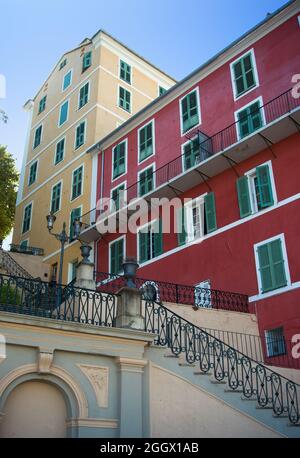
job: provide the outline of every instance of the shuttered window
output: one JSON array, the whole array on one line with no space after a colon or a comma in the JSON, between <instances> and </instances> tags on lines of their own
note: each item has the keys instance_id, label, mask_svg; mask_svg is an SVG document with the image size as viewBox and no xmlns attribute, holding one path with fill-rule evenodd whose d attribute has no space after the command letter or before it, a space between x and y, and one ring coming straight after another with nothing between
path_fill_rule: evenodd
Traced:
<instances>
[{"instance_id":1,"label":"shuttered window","mask_svg":"<svg viewBox=\"0 0 300 458\"><path fill-rule=\"evenodd\" d=\"M139 175L139 195L140 197L146 194L154 189L154 171L153 166L152 166L142 171Z\"/></svg>"},{"instance_id":2,"label":"shuttered window","mask_svg":"<svg viewBox=\"0 0 300 458\"><path fill-rule=\"evenodd\" d=\"M89 91L89 82L88 82L80 89L79 96L79 104L78 109L80 109L85 105L88 103Z\"/></svg>"},{"instance_id":3,"label":"shuttered window","mask_svg":"<svg viewBox=\"0 0 300 458\"><path fill-rule=\"evenodd\" d=\"M68 118L68 116L69 102L67 101L63 103L60 108L59 125L60 126L66 122Z\"/></svg>"},{"instance_id":4,"label":"shuttered window","mask_svg":"<svg viewBox=\"0 0 300 458\"><path fill-rule=\"evenodd\" d=\"M138 134L139 136L139 162L140 162L153 154L154 150L153 145L153 123L151 122L148 124L140 129Z\"/></svg>"},{"instance_id":5,"label":"shuttered window","mask_svg":"<svg viewBox=\"0 0 300 458\"><path fill-rule=\"evenodd\" d=\"M71 70L64 76L63 83L63 91L64 91L71 85L72 79L72 70Z\"/></svg>"},{"instance_id":6,"label":"shuttered window","mask_svg":"<svg viewBox=\"0 0 300 458\"><path fill-rule=\"evenodd\" d=\"M42 126L40 126L35 130L34 143L33 148L35 148L39 146L41 142L42 132Z\"/></svg>"},{"instance_id":7,"label":"shuttered window","mask_svg":"<svg viewBox=\"0 0 300 458\"><path fill-rule=\"evenodd\" d=\"M131 111L131 93L127 90L122 87L119 87L119 107L120 107L129 112Z\"/></svg>"},{"instance_id":8,"label":"shuttered window","mask_svg":"<svg viewBox=\"0 0 300 458\"><path fill-rule=\"evenodd\" d=\"M33 184L36 180L37 172L37 161L30 166L29 179L28 183L29 185Z\"/></svg>"},{"instance_id":9,"label":"shuttered window","mask_svg":"<svg viewBox=\"0 0 300 458\"><path fill-rule=\"evenodd\" d=\"M76 208L71 211L70 220L70 229L69 227L70 240L71 242L74 238L74 221L79 218L81 217L81 207L77 207L79 208Z\"/></svg>"},{"instance_id":10,"label":"shuttered window","mask_svg":"<svg viewBox=\"0 0 300 458\"><path fill-rule=\"evenodd\" d=\"M131 84L131 66L126 63L125 62L121 60L120 63L120 79L124 80L125 81L129 84Z\"/></svg>"},{"instance_id":11,"label":"shuttered window","mask_svg":"<svg viewBox=\"0 0 300 458\"><path fill-rule=\"evenodd\" d=\"M182 131L185 132L195 126L199 123L199 110L196 89L190 93L181 100L181 105L182 127Z\"/></svg>"},{"instance_id":12,"label":"shuttered window","mask_svg":"<svg viewBox=\"0 0 300 458\"><path fill-rule=\"evenodd\" d=\"M76 149L83 145L85 141L85 122L81 122L78 127L77 125L76 132L75 149Z\"/></svg>"},{"instance_id":13,"label":"shuttered window","mask_svg":"<svg viewBox=\"0 0 300 458\"><path fill-rule=\"evenodd\" d=\"M22 233L23 233L27 232L30 228L31 223L32 205L31 203L25 207L24 212L23 220Z\"/></svg>"},{"instance_id":14,"label":"shuttered window","mask_svg":"<svg viewBox=\"0 0 300 458\"><path fill-rule=\"evenodd\" d=\"M45 110L46 106L46 101L47 97L45 94L44 98L43 96L39 103L39 109L38 114L42 113Z\"/></svg>"},{"instance_id":15,"label":"shuttered window","mask_svg":"<svg viewBox=\"0 0 300 458\"><path fill-rule=\"evenodd\" d=\"M234 79L235 93L237 97L248 91L250 89L256 86L256 83L254 69L252 53L250 52L239 60L233 64L233 71Z\"/></svg>"},{"instance_id":16,"label":"shuttered window","mask_svg":"<svg viewBox=\"0 0 300 458\"><path fill-rule=\"evenodd\" d=\"M259 273L261 281L261 292L265 293L287 285L286 269L285 262L283 256L282 244L282 240L279 238L268 243L260 245L257 248L258 259L259 265Z\"/></svg>"},{"instance_id":17,"label":"shuttered window","mask_svg":"<svg viewBox=\"0 0 300 458\"><path fill-rule=\"evenodd\" d=\"M64 138L58 142L56 146L55 159L55 164L57 164L63 160L64 156L65 143L65 139Z\"/></svg>"},{"instance_id":18,"label":"shuttered window","mask_svg":"<svg viewBox=\"0 0 300 458\"><path fill-rule=\"evenodd\" d=\"M241 139L249 135L259 129L263 126L262 109L259 101L258 101L241 110L237 113L238 122L239 138Z\"/></svg>"},{"instance_id":19,"label":"shuttered window","mask_svg":"<svg viewBox=\"0 0 300 458\"><path fill-rule=\"evenodd\" d=\"M111 194L111 198L114 202L115 204L115 208L113 209L117 211L124 206L124 202L125 196L124 197L125 188L125 184L123 184L112 190Z\"/></svg>"},{"instance_id":20,"label":"shuttered window","mask_svg":"<svg viewBox=\"0 0 300 458\"><path fill-rule=\"evenodd\" d=\"M200 162L200 154L199 143L198 139L194 139L196 140L191 141L185 145L184 145L183 149L184 153L184 166L185 170L187 170L195 165Z\"/></svg>"},{"instance_id":21,"label":"shuttered window","mask_svg":"<svg viewBox=\"0 0 300 458\"><path fill-rule=\"evenodd\" d=\"M56 212L60 209L61 194L61 190L62 186L61 183L59 183L52 188L51 205L51 212L55 213Z\"/></svg>"},{"instance_id":22,"label":"shuttered window","mask_svg":"<svg viewBox=\"0 0 300 458\"><path fill-rule=\"evenodd\" d=\"M112 274L117 274L121 272L122 271L122 267L124 254L124 240L123 238L111 243L110 248L110 270Z\"/></svg>"},{"instance_id":23,"label":"shuttered window","mask_svg":"<svg viewBox=\"0 0 300 458\"><path fill-rule=\"evenodd\" d=\"M139 231L139 262L142 263L154 258L158 256L163 253L163 243L162 224L162 220L158 220L153 223Z\"/></svg>"},{"instance_id":24,"label":"shuttered window","mask_svg":"<svg viewBox=\"0 0 300 458\"><path fill-rule=\"evenodd\" d=\"M92 55L91 51L84 53L82 63L82 72L86 71L92 64Z\"/></svg>"},{"instance_id":25,"label":"shuttered window","mask_svg":"<svg viewBox=\"0 0 300 458\"><path fill-rule=\"evenodd\" d=\"M126 143L125 141L120 143L113 148L113 179L114 179L125 173L126 163Z\"/></svg>"},{"instance_id":26,"label":"shuttered window","mask_svg":"<svg viewBox=\"0 0 300 458\"><path fill-rule=\"evenodd\" d=\"M82 194L82 190L83 172L83 166L81 166L73 172L72 192L72 200L76 198Z\"/></svg>"},{"instance_id":27,"label":"shuttered window","mask_svg":"<svg viewBox=\"0 0 300 458\"><path fill-rule=\"evenodd\" d=\"M205 211L206 223L206 229L207 233L210 233L217 229L216 214L215 200L215 196L213 192L209 192L204 198L204 202L205 208L204 206Z\"/></svg>"}]
</instances>

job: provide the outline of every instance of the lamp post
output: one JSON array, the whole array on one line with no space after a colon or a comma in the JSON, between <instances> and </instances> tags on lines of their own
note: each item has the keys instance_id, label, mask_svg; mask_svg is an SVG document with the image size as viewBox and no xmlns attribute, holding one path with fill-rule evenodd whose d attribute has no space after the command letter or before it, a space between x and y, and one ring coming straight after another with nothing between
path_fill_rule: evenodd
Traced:
<instances>
[{"instance_id":1,"label":"lamp post","mask_svg":"<svg viewBox=\"0 0 300 458\"><path fill-rule=\"evenodd\" d=\"M62 283L63 262L64 254L64 250L65 244L69 241L71 241L71 237L67 234L66 229L66 224L64 221L62 231L59 233L52 233L52 232L56 218L52 211L46 216L47 222L47 228L50 234L52 235L60 242L61 246L60 257L59 278L58 282L60 286ZM74 239L78 239L80 233L81 227L81 223L79 219L75 219L73 223L74 231Z\"/></svg>"}]
</instances>

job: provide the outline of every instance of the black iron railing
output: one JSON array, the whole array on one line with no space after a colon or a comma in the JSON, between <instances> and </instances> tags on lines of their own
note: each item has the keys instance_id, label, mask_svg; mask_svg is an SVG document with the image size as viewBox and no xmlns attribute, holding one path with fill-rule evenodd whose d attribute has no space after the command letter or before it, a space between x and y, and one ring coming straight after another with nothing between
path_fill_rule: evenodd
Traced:
<instances>
[{"instance_id":1,"label":"black iron railing","mask_svg":"<svg viewBox=\"0 0 300 458\"><path fill-rule=\"evenodd\" d=\"M7 251L4 251L1 247L0 249L0 266L2 266L8 274L29 279L33 279L33 277L18 263L14 259Z\"/></svg>"},{"instance_id":2,"label":"black iron railing","mask_svg":"<svg viewBox=\"0 0 300 458\"><path fill-rule=\"evenodd\" d=\"M136 285L142 292L144 298L161 302L169 302L178 304L191 305L197 308L209 308L240 312L249 313L248 295L213 289L204 288L190 285L184 285L141 278L137 277L135 281ZM126 280L122 275L112 274L101 272L96 272L95 277L98 291L116 293L121 287L125 285Z\"/></svg>"},{"instance_id":3,"label":"black iron railing","mask_svg":"<svg viewBox=\"0 0 300 458\"><path fill-rule=\"evenodd\" d=\"M215 379L220 382L225 381L231 390L235 391L239 390L245 398L255 400L261 408L271 408L276 416L288 417L292 424L300 424L300 412L299 407L300 385L271 370L238 350L215 337L204 330L194 325L160 304L148 301L144 303L145 330L157 335L154 344L169 348L174 355L183 354L188 364L197 364L202 373L211 373Z\"/></svg>"},{"instance_id":4,"label":"black iron railing","mask_svg":"<svg viewBox=\"0 0 300 458\"><path fill-rule=\"evenodd\" d=\"M97 292L91 290L78 288L73 286L66 286L18 277L0 275L0 310L3 311L41 317L74 322L99 326L112 326L116 315L116 295Z\"/></svg>"},{"instance_id":5,"label":"black iron railing","mask_svg":"<svg viewBox=\"0 0 300 458\"><path fill-rule=\"evenodd\" d=\"M239 142L247 137L240 138L239 131L239 125L240 121L245 121L246 117L233 123L222 130L214 134L202 133L197 127L186 136L190 139L198 135L199 140L199 150L194 166L198 165L205 160L214 155L223 151ZM288 90L265 104L258 109L262 122L262 127L266 126L300 107L300 98L297 99L292 96L292 91ZM189 171L183 167L182 154L174 159L153 171L153 181L155 184L155 189L171 181L180 175ZM102 212L95 208L81 216L81 220L85 228L95 223ZM139 197L139 180L126 189L125 195L127 203ZM249 119L254 113L247 115ZM254 133L250 131L249 135Z\"/></svg>"},{"instance_id":6,"label":"black iron railing","mask_svg":"<svg viewBox=\"0 0 300 458\"><path fill-rule=\"evenodd\" d=\"M26 246L24 246L16 244L10 244L10 251L13 252L21 253L26 254L42 256L44 255L44 249L42 248Z\"/></svg>"}]
</instances>

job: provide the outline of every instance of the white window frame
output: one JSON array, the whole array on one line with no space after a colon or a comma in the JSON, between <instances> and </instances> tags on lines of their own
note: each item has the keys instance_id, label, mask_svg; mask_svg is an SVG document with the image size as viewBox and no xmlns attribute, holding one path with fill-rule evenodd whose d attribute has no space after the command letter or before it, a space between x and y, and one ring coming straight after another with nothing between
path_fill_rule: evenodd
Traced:
<instances>
[{"instance_id":1,"label":"white window frame","mask_svg":"<svg viewBox=\"0 0 300 458\"><path fill-rule=\"evenodd\" d=\"M56 166L57 166L64 161L65 157L66 146L67 138L66 136L62 136L55 144L54 157L53 165ZM64 150L63 159L57 163L56 162L56 158L57 146L63 139L64 141Z\"/></svg>"},{"instance_id":2,"label":"white window frame","mask_svg":"<svg viewBox=\"0 0 300 458\"><path fill-rule=\"evenodd\" d=\"M77 110L78 111L80 111L82 109L89 103L90 99L90 91L91 85L90 80L88 80L84 82L85 83L81 85L78 90ZM86 104L81 107L79 107L80 99L80 92L83 87L87 85L88 83L88 99Z\"/></svg>"},{"instance_id":3,"label":"white window frame","mask_svg":"<svg viewBox=\"0 0 300 458\"><path fill-rule=\"evenodd\" d=\"M182 164L182 169L183 173L185 173L199 166L199 164L196 164L192 167L188 169L185 169L185 164L184 147L188 144L194 141L197 137L197 135L195 135L189 140L188 140L181 144L181 148ZM202 164L204 162L203 160Z\"/></svg>"},{"instance_id":4,"label":"white window frame","mask_svg":"<svg viewBox=\"0 0 300 458\"><path fill-rule=\"evenodd\" d=\"M258 288L258 296L265 296L276 291L277 293L281 290L291 287L291 280L289 266L287 253L284 233L282 233L267 239L254 244L254 251L256 271ZM269 291L264 293L262 290L262 284L260 272L260 267L258 253L258 247L264 245L273 241L277 240L280 239L281 241L282 253L284 262L285 272L287 283L287 285L281 288L277 288L276 290Z\"/></svg>"},{"instance_id":5,"label":"white window frame","mask_svg":"<svg viewBox=\"0 0 300 458\"><path fill-rule=\"evenodd\" d=\"M116 242L122 239L124 240L123 243L123 259L127 258L126 257L126 235L123 235L115 239L110 242L109 241L108 248L108 261L109 273L111 273L111 245ZM122 271L121 272L122 274Z\"/></svg>"},{"instance_id":6,"label":"white window frame","mask_svg":"<svg viewBox=\"0 0 300 458\"><path fill-rule=\"evenodd\" d=\"M37 159L33 161L32 162L29 166L28 180L27 184L28 186L32 186L37 180L38 172L39 163L39 159ZM37 164L35 180L30 184L29 182L30 180L30 172L31 168L35 163Z\"/></svg>"},{"instance_id":7,"label":"white window frame","mask_svg":"<svg viewBox=\"0 0 300 458\"><path fill-rule=\"evenodd\" d=\"M79 149L85 145L86 141L87 123L87 118L83 119L75 125L75 129L74 134L75 132L74 139L74 151L78 151ZM78 147L76 147L76 137L77 129L83 122L84 124L84 140L83 144Z\"/></svg>"},{"instance_id":8,"label":"white window frame","mask_svg":"<svg viewBox=\"0 0 300 458\"><path fill-rule=\"evenodd\" d=\"M180 121L180 125L181 137L185 136L185 135L193 130L202 124L201 108L200 103L200 95L199 86L197 86L191 90L184 95L184 96L179 99L179 107ZM184 132L183 131L183 127L182 110L182 106L181 101L185 98L190 94L196 91L196 95L198 110L198 114L199 120L198 124L197 124L190 129Z\"/></svg>"},{"instance_id":9,"label":"white window frame","mask_svg":"<svg viewBox=\"0 0 300 458\"><path fill-rule=\"evenodd\" d=\"M234 112L234 114L236 129L237 137L238 141L242 141L257 133L259 131L266 126L265 110L264 109L263 98L261 95L247 104L243 106ZM245 137L241 137L240 135L239 124L238 114L242 111L258 101L260 102L260 106L262 121L262 125L261 127Z\"/></svg>"},{"instance_id":10,"label":"white window frame","mask_svg":"<svg viewBox=\"0 0 300 458\"><path fill-rule=\"evenodd\" d=\"M112 188L111 187L110 193L110 197L111 201L113 200L112 197L113 191L115 190L124 184L125 186L124 190L124 194L125 202L126 203L127 197L127 180L124 180L117 185ZM125 208L126 204L122 207L120 207L120 209L116 211L118 212L123 208ZM112 207L110 209L112 212Z\"/></svg>"},{"instance_id":11,"label":"white window frame","mask_svg":"<svg viewBox=\"0 0 300 458\"><path fill-rule=\"evenodd\" d=\"M30 201L29 203L24 206L23 211L23 217L22 221L21 232L22 236L27 233L31 230L32 223L33 209L33 201ZM23 228L25 215L25 209L31 205L31 211L29 225L29 229L27 231L23 232Z\"/></svg>"},{"instance_id":12,"label":"white window frame","mask_svg":"<svg viewBox=\"0 0 300 458\"><path fill-rule=\"evenodd\" d=\"M143 124L137 131L137 160L138 166L152 157L155 156L156 152L155 143L155 118L154 118L149 121ZM140 159L140 134L139 136L140 131L148 125L150 125L148 124L152 123L152 129L153 149L153 153L149 156L141 160Z\"/></svg>"},{"instance_id":13,"label":"white window frame","mask_svg":"<svg viewBox=\"0 0 300 458\"><path fill-rule=\"evenodd\" d=\"M72 85L73 79L73 68L72 68L66 72L63 76L62 81L62 88L61 86L62 92L68 91L66 90ZM70 72L71 74L70 81L69 85L65 88L64 87L64 82L65 78Z\"/></svg>"},{"instance_id":14,"label":"white window frame","mask_svg":"<svg viewBox=\"0 0 300 458\"><path fill-rule=\"evenodd\" d=\"M85 193L83 192L84 188L84 176L85 164L84 162L82 163L74 169L72 170L71 181L70 199L70 202L74 202ZM82 167L82 179L81 194L76 197L73 200L72 197L72 192L73 188L74 176L75 172Z\"/></svg>"},{"instance_id":15,"label":"white window frame","mask_svg":"<svg viewBox=\"0 0 300 458\"><path fill-rule=\"evenodd\" d=\"M64 101L64 102L60 104L59 110L58 125L57 123L58 128L59 128L64 125L68 122L69 118L70 99L69 98ZM68 104L67 113L67 117L65 121L61 124L60 125L61 111L62 107L67 103Z\"/></svg>"},{"instance_id":16,"label":"white window frame","mask_svg":"<svg viewBox=\"0 0 300 458\"><path fill-rule=\"evenodd\" d=\"M127 113L132 114L133 110L133 103L132 90L131 90L128 88L123 87L123 85L122 84L118 84L117 101L117 107L123 111L123 112ZM121 88L129 92L130 94L130 109L129 111L122 107L121 107L119 103L120 99L120 88ZM131 87L130 84L129 87ZM123 81L122 79L121 81ZM124 82L125 84L125 81Z\"/></svg>"},{"instance_id":17,"label":"white window frame","mask_svg":"<svg viewBox=\"0 0 300 458\"><path fill-rule=\"evenodd\" d=\"M78 264L78 258L74 259L73 261L69 262L68 263L68 283L70 283L73 279L71 278L73 269L73 265L74 265L76 261Z\"/></svg>"},{"instance_id":18,"label":"white window frame","mask_svg":"<svg viewBox=\"0 0 300 458\"><path fill-rule=\"evenodd\" d=\"M186 217L186 232L187 236L186 243L191 243L204 237L204 217L205 207L204 209L205 201L205 196L209 193L205 192L207 193L202 194L199 196L192 199L188 202L184 204L184 210ZM200 206L200 204L203 208L201 212L200 210L200 236L196 237L192 235L194 231L192 230L194 226L193 225L193 214L192 210L195 203Z\"/></svg>"},{"instance_id":19,"label":"white window frame","mask_svg":"<svg viewBox=\"0 0 300 458\"><path fill-rule=\"evenodd\" d=\"M155 218L150 221L144 224L138 228L137 233L136 241L137 245L136 244L137 250L137 256L138 262L140 265L144 265L149 262L150 262L154 259L159 258L159 256L153 257L151 251L151 257L150 259L143 262L142 263L139 257L139 252L140 232L145 228L150 226L152 227L158 220L159 222L159 218Z\"/></svg>"},{"instance_id":20,"label":"white window frame","mask_svg":"<svg viewBox=\"0 0 300 458\"><path fill-rule=\"evenodd\" d=\"M72 211L78 208L80 208L81 218L83 214L83 204L76 206L70 210L69 216L69 220L68 231L70 230L71 223L71 219ZM75 241L74 239L71 243Z\"/></svg>"},{"instance_id":21,"label":"white window frame","mask_svg":"<svg viewBox=\"0 0 300 458\"><path fill-rule=\"evenodd\" d=\"M125 139L119 142L112 148L111 163L111 181L112 183L116 181L122 177L127 174L128 163L127 158L128 160L128 138L125 138ZM113 174L114 156L114 151L117 146L122 143L124 143L125 141L125 172L115 178L113 178Z\"/></svg>"},{"instance_id":22,"label":"white window frame","mask_svg":"<svg viewBox=\"0 0 300 458\"><path fill-rule=\"evenodd\" d=\"M244 176L247 176L248 182L248 189L250 201L251 209L251 214L254 214L260 211L262 211L257 209L257 203L253 175L256 174L256 168L262 166L268 166L271 185L272 190L273 200L274 202L272 206L277 205L278 199L277 201L277 196L274 177L273 171L272 162L273 161L269 160L248 171L244 173ZM254 200L255 197L255 202Z\"/></svg>"},{"instance_id":23,"label":"white window frame","mask_svg":"<svg viewBox=\"0 0 300 458\"><path fill-rule=\"evenodd\" d=\"M230 64L230 68L231 80L233 95L234 101L236 101L243 97L245 95L256 89L260 86L258 73L257 68L255 55L254 48L251 48L245 52L233 61ZM236 91L235 78L233 66L240 60L248 54L251 54L251 57L253 65L253 70L256 83L256 85L252 88L240 95L237 95Z\"/></svg>"},{"instance_id":24,"label":"white window frame","mask_svg":"<svg viewBox=\"0 0 300 458\"><path fill-rule=\"evenodd\" d=\"M61 183L61 191L60 195L59 208L54 214L58 213L61 209L62 196L63 192L63 179L60 180L51 186L50 201L49 212L51 212L52 201L53 189L54 187L60 183Z\"/></svg>"},{"instance_id":25,"label":"white window frame","mask_svg":"<svg viewBox=\"0 0 300 458\"><path fill-rule=\"evenodd\" d=\"M118 73L118 78L122 83L124 82L126 84L130 87L134 86L133 85L133 65L127 61L127 60L123 58L119 58ZM131 78L131 82L129 83L121 78L120 76L121 72L121 61L122 61L131 67L131 75L130 73Z\"/></svg>"},{"instance_id":26,"label":"white window frame","mask_svg":"<svg viewBox=\"0 0 300 458\"><path fill-rule=\"evenodd\" d=\"M139 185L140 179L140 175L145 171L150 168L153 168L153 190L149 192L153 192L156 188L156 174L155 176L156 168L156 163L154 162L152 162L142 169L138 171L138 180L137 178L138 184L138 188L137 192L139 198L140 197L144 198L148 193L147 193L142 196L139 195L139 189L140 183ZM149 156L149 158L151 157L153 156Z\"/></svg>"},{"instance_id":27,"label":"white window frame","mask_svg":"<svg viewBox=\"0 0 300 458\"><path fill-rule=\"evenodd\" d=\"M35 128L34 132L32 144L32 150L35 150L40 147L42 143L43 137L44 126L43 123L41 123ZM41 126L41 136L39 145L35 147L34 144L35 142L36 132Z\"/></svg>"}]
</instances>

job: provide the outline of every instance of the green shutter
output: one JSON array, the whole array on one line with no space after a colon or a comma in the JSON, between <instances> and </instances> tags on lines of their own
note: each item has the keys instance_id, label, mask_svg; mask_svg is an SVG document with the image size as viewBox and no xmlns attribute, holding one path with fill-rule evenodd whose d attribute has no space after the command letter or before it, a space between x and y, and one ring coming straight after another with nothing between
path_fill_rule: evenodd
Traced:
<instances>
[{"instance_id":1,"label":"green shutter","mask_svg":"<svg viewBox=\"0 0 300 458\"><path fill-rule=\"evenodd\" d=\"M88 100L89 90L89 83L87 83L80 89L79 100L79 107L77 108L81 109L86 103L87 105Z\"/></svg>"},{"instance_id":2,"label":"green shutter","mask_svg":"<svg viewBox=\"0 0 300 458\"><path fill-rule=\"evenodd\" d=\"M217 229L216 215L215 200L215 196L213 192L210 192L204 197L205 209L206 222L207 232L208 233L212 232Z\"/></svg>"},{"instance_id":3,"label":"green shutter","mask_svg":"<svg viewBox=\"0 0 300 458\"><path fill-rule=\"evenodd\" d=\"M142 128L139 132L139 161L141 161L150 156L153 154L153 141L152 122Z\"/></svg>"},{"instance_id":4,"label":"green shutter","mask_svg":"<svg viewBox=\"0 0 300 458\"><path fill-rule=\"evenodd\" d=\"M162 225L162 221L161 219L157 221L154 224L155 231L153 235L154 237L154 257L156 257L163 253L163 242Z\"/></svg>"},{"instance_id":5,"label":"green shutter","mask_svg":"<svg viewBox=\"0 0 300 458\"><path fill-rule=\"evenodd\" d=\"M236 95L238 96L247 91L256 85L251 53L249 53L243 57L237 62L233 66L234 77L236 89Z\"/></svg>"},{"instance_id":6,"label":"green shutter","mask_svg":"<svg viewBox=\"0 0 300 458\"><path fill-rule=\"evenodd\" d=\"M123 259L123 246L124 240L122 239L120 240L115 242L111 244L110 248L111 266L111 273L115 273L115 274L119 273L122 269Z\"/></svg>"},{"instance_id":7,"label":"green shutter","mask_svg":"<svg viewBox=\"0 0 300 458\"><path fill-rule=\"evenodd\" d=\"M67 100L63 105L61 105L60 109L59 126L60 126L66 122L67 121L68 113L68 108L69 104Z\"/></svg>"},{"instance_id":8,"label":"green shutter","mask_svg":"<svg viewBox=\"0 0 300 458\"><path fill-rule=\"evenodd\" d=\"M276 240L260 246L257 248L259 263L259 270L261 279L262 291L264 293L287 285L287 281L286 276L283 256L281 243L281 239L276 239Z\"/></svg>"},{"instance_id":9,"label":"green shutter","mask_svg":"<svg viewBox=\"0 0 300 458\"><path fill-rule=\"evenodd\" d=\"M70 235L70 240L73 240L74 238L74 223L75 219L80 218L81 214L81 208L80 207L73 209L71 212L70 223L70 227L69 231Z\"/></svg>"},{"instance_id":10,"label":"green shutter","mask_svg":"<svg viewBox=\"0 0 300 458\"><path fill-rule=\"evenodd\" d=\"M120 61L120 78L125 81L129 84L131 84L131 66L124 62L125 61Z\"/></svg>"},{"instance_id":11,"label":"green shutter","mask_svg":"<svg viewBox=\"0 0 300 458\"><path fill-rule=\"evenodd\" d=\"M182 99L181 103L182 119L182 128L183 132L185 132L193 127L199 123L198 105L196 91L192 92Z\"/></svg>"},{"instance_id":12,"label":"green shutter","mask_svg":"<svg viewBox=\"0 0 300 458\"><path fill-rule=\"evenodd\" d=\"M91 65L92 61L92 53L90 52L86 52L83 57L82 72L83 72L88 69Z\"/></svg>"},{"instance_id":13,"label":"green shutter","mask_svg":"<svg viewBox=\"0 0 300 458\"><path fill-rule=\"evenodd\" d=\"M148 230L147 228L146 232L143 230L139 231L139 262L142 263L148 260L148 241L149 235Z\"/></svg>"},{"instance_id":14,"label":"green shutter","mask_svg":"<svg viewBox=\"0 0 300 458\"><path fill-rule=\"evenodd\" d=\"M273 241L269 243L270 248L272 263L272 272L274 288L282 287L287 285L287 280L286 276L283 255L281 238Z\"/></svg>"},{"instance_id":15,"label":"green shutter","mask_svg":"<svg viewBox=\"0 0 300 458\"><path fill-rule=\"evenodd\" d=\"M125 157L126 153L125 142L123 142L119 144L113 149L113 177L114 179L126 172L125 171Z\"/></svg>"},{"instance_id":16,"label":"green shutter","mask_svg":"<svg viewBox=\"0 0 300 458\"><path fill-rule=\"evenodd\" d=\"M248 181L248 176L244 176L237 179L237 190L238 198L240 213L240 217L243 218L251 214L251 206L250 199Z\"/></svg>"},{"instance_id":17,"label":"green shutter","mask_svg":"<svg viewBox=\"0 0 300 458\"><path fill-rule=\"evenodd\" d=\"M178 245L180 246L185 244L186 242L187 235L186 230L185 217L186 219L185 212L185 207L179 207L177 211L177 227L178 235L177 233L178 239Z\"/></svg>"},{"instance_id":18,"label":"green shutter","mask_svg":"<svg viewBox=\"0 0 300 458\"><path fill-rule=\"evenodd\" d=\"M264 165L256 168L256 170L258 190L260 198L260 204L262 208L265 208L270 206L274 204L274 202L271 183L269 170L269 166L268 165Z\"/></svg>"}]
</instances>

